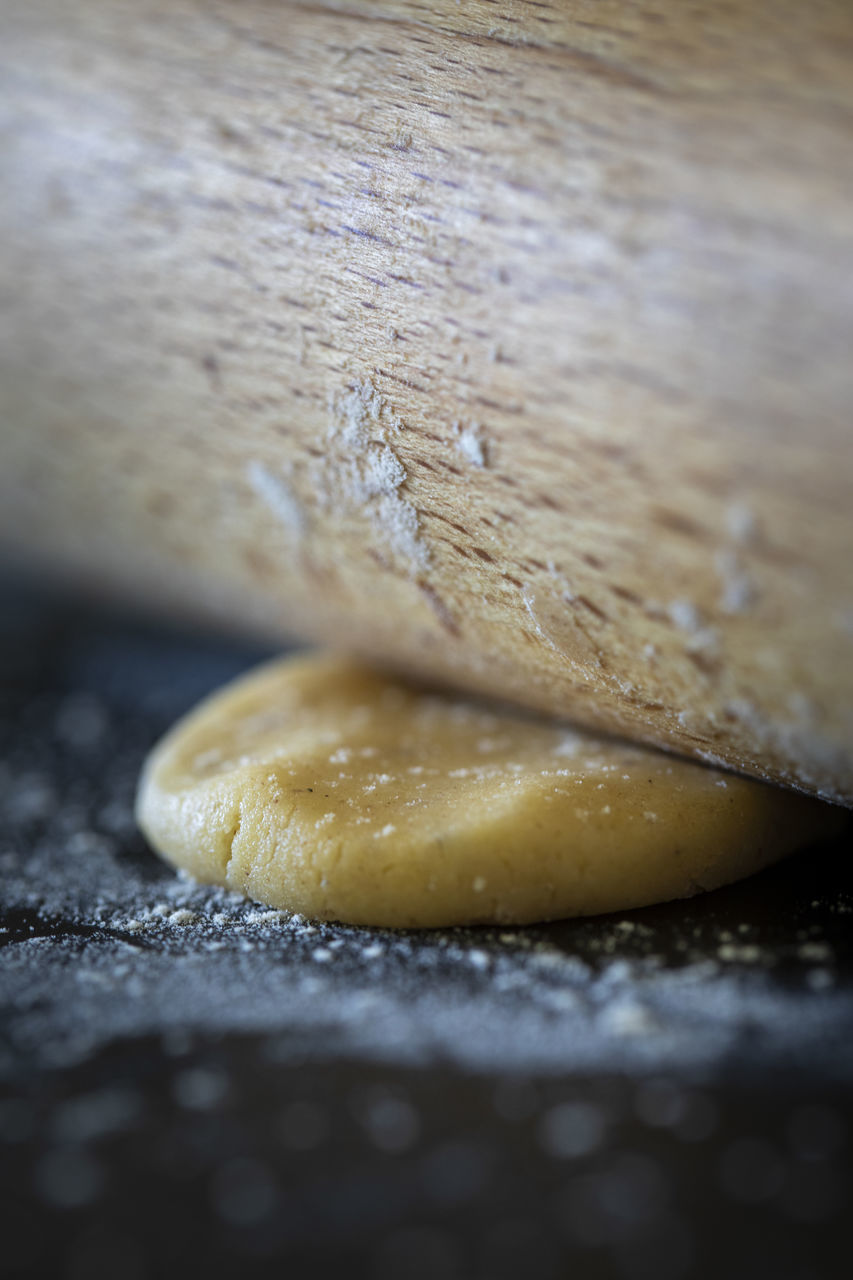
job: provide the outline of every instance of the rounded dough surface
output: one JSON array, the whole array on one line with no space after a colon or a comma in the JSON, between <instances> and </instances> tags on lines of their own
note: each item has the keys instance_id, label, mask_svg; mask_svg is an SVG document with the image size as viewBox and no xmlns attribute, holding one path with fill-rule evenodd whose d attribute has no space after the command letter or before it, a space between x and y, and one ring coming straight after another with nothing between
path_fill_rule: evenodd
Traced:
<instances>
[{"instance_id":1,"label":"rounded dough surface","mask_svg":"<svg viewBox=\"0 0 853 1280\"><path fill-rule=\"evenodd\" d=\"M340 658L314 655L274 661L232 684L185 717L153 750L143 772L137 804L138 822L157 851L201 881L223 884L258 901L317 918L396 928L484 922L519 923L624 909L694 894L751 873L803 843L838 829L841 813L810 799L630 744L397 681Z\"/></svg>"}]
</instances>

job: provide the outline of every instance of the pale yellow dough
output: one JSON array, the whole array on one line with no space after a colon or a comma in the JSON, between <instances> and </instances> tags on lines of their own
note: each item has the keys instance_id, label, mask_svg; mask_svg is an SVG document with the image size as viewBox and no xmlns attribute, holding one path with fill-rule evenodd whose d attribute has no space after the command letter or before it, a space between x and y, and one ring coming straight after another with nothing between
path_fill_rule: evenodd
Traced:
<instances>
[{"instance_id":1,"label":"pale yellow dough","mask_svg":"<svg viewBox=\"0 0 853 1280\"><path fill-rule=\"evenodd\" d=\"M800 796L625 743L401 683L337 657L308 656L267 664L206 701L165 736L147 760L138 795L137 820L161 855L202 881L222 884L261 902L317 918L386 926L438 926L482 922L520 923L629 908L688 895L732 881L837 828L839 812Z\"/></svg>"}]
</instances>

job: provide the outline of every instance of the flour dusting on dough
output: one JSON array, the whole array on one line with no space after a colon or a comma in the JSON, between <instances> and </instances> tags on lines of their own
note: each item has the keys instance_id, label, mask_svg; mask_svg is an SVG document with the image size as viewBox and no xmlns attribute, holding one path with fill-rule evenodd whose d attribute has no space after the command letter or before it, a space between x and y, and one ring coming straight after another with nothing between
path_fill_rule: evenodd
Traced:
<instances>
[{"instance_id":1,"label":"flour dusting on dough","mask_svg":"<svg viewBox=\"0 0 853 1280\"><path fill-rule=\"evenodd\" d=\"M604 912L689 894L758 869L802 841L837 826L837 816L811 801L729 776L725 795L713 785L719 778L706 768L639 747L391 679L334 656L312 655L266 664L209 700L154 748L140 786L137 819L156 849L190 875L224 884L273 909L292 910L314 917L393 927L433 927L464 923L507 923ZM192 763L215 746L221 755L215 772L194 770ZM342 747L348 755L342 770L329 759Z\"/></svg>"}]
</instances>

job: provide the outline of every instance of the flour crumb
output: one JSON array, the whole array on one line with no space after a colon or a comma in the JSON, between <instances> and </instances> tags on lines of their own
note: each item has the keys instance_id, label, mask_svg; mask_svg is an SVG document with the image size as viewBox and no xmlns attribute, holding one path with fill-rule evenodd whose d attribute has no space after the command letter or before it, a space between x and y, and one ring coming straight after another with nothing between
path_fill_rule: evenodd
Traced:
<instances>
[{"instance_id":1,"label":"flour crumb","mask_svg":"<svg viewBox=\"0 0 853 1280\"><path fill-rule=\"evenodd\" d=\"M649 1035L658 1029L658 1022L652 1012L643 1005L631 999L626 999L608 1007L604 1012L603 1022L607 1031L614 1035L628 1037Z\"/></svg>"},{"instance_id":2,"label":"flour crumb","mask_svg":"<svg viewBox=\"0 0 853 1280\"><path fill-rule=\"evenodd\" d=\"M302 534L305 526L305 517L302 507L283 476L275 473L258 460L251 460L246 466L246 477L251 488L286 529L294 534Z\"/></svg>"},{"instance_id":3,"label":"flour crumb","mask_svg":"<svg viewBox=\"0 0 853 1280\"><path fill-rule=\"evenodd\" d=\"M667 610L670 620L680 629L694 637L702 631L702 624L699 612L695 605L690 601L682 598L671 602Z\"/></svg>"},{"instance_id":4,"label":"flour crumb","mask_svg":"<svg viewBox=\"0 0 853 1280\"><path fill-rule=\"evenodd\" d=\"M169 924L175 926L187 926L195 923L198 919L198 914L188 909L180 909L171 912L167 918Z\"/></svg>"},{"instance_id":5,"label":"flour crumb","mask_svg":"<svg viewBox=\"0 0 853 1280\"><path fill-rule=\"evenodd\" d=\"M824 962L831 959L832 954L830 948L826 943L820 942L805 942L798 947L797 954L799 958L807 961Z\"/></svg>"},{"instance_id":6,"label":"flour crumb","mask_svg":"<svg viewBox=\"0 0 853 1280\"><path fill-rule=\"evenodd\" d=\"M410 569L428 565L429 554L421 536L417 510L401 493L407 479L406 467L388 440L403 430L403 422L371 382L365 379L332 398L329 403L331 418L328 434L329 450L322 464L318 487L323 503L328 507L336 505L350 514L366 516L380 535L385 546Z\"/></svg>"},{"instance_id":7,"label":"flour crumb","mask_svg":"<svg viewBox=\"0 0 853 1280\"><path fill-rule=\"evenodd\" d=\"M725 550L717 553L715 557L715 567L721 582L720 608L725 613L731 615L745 613L754 602L757 596L755 585L744 568L738 555L734 551Z\"/></svg>"},{"instance_id":8,"label":"flour crumb","mask_svg":"<svg viewBox=\"0 0 853 1280\"><path fill-rule=\"evenodd\" d=\"M278 910L263 911L253 912L245 917L244 923L248 925L263 926L286 923L289 917L287 912Z\"/></svg>"},{"instance_id":9,"label":"flour crumb","mask_svg":"<svg viewBox=\"0 0 853 1280\"><path fill-rule=\"evenodd\" d=\"M735 502L730 505L725 514L726 529L733 541L741 545L749 545L755 541L758 530L757 520L753 511L745 504L741 502Z\"/></svg>"},{"instance_id":10,"label":"flour crumb","mask_svg":"<svg viewBox=\"0 0 853 1280\"><path fill-rule=\"evenodd\" d=\"M457 437L457 448L464 458L475 467L484 468L488 466L489 459L487 445L483 438L480 426L476 421L465 427L459 422L455 422L454 427Z\"/></svg>"},{"instance_id":11,"label":"flour crumb","mask_svg":"<svg viewBox=\"0 0 853 1280\"><path fill-rule=\"evenodd\" d=\"M723 943L717 950L717 954L720 959L727 962L756 963L761 959L761 951L758 946L749 944Z\"/></svg>"}]
</instances>

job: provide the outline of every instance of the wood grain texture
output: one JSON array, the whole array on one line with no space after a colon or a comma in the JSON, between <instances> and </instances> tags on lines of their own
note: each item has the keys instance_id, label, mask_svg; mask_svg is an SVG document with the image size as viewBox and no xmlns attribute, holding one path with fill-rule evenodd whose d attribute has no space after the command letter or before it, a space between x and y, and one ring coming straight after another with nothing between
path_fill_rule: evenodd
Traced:
<instances>
[{"instance_id":1,"label":"wood grain texture","mask_svg":"<svg viewBox=\"0 0 853 1280\"><path fill-rule=\"evenodd\" d=\"M328 639L394 664L853 803L853 454L850 426L853 289L853 11L844 0L708 3L284 3L226 0L0 0L0 448L0 536L14 556L82 581L245 628Z\"/></svg>"}]
</instances>

